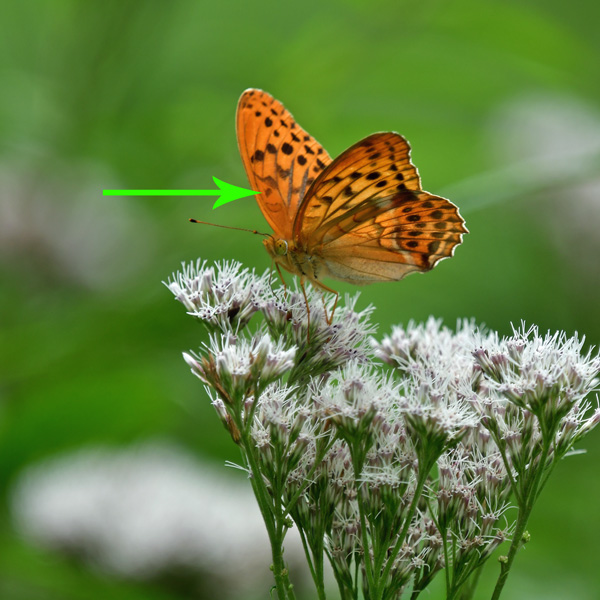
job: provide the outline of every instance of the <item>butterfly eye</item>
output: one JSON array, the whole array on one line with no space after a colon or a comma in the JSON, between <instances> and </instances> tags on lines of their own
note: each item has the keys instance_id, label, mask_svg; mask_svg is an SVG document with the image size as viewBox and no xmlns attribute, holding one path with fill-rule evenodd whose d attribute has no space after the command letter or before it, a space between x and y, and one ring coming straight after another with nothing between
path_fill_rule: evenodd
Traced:
<instances>
[{"instance_id":1,"label":"butterfly eye","mask_svg":"<svg viewBox=\"0 0 600 600\"><path fill-rule=\"evenodd\" d=\"M287 254L288 252L288 245L287 241L280 239L275 242L275 248L276 254L280 255L282 256Z\"/></svg>"}]
</instances>

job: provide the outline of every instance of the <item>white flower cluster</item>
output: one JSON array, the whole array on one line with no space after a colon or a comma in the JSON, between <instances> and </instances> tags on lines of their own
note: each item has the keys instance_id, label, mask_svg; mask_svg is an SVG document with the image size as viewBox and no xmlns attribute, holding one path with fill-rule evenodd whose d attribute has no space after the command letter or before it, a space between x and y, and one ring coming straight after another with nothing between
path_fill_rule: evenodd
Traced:
<instances>
[{"instance_id":1,"label":"white flower cluster","mask_svg":"<svg viewBox=\"0 0 600 600\"><path fill-rule=\"evenodd\" d=\"M271 539L277 594L291 599L279 548L292 519L302 537L308 562L320 598L324 598L323 563L328 558L343 598L357 597L360 586L366 598L400 598L404 592L416 597L442 569L446 570L447 596L475 587L469 583L499 544L514 535L508 560L509 567L520 544L529 513L554 464L600 421L600 411L591 411L588 395L597 388L600 361L599 355L583 351L583 340L562 333L540 337L536 328L515 330L512 336L503 339L465 319L453 332L436 319L395 329L380 342L371 338L370 309L355 311L356 297L334 310L333 298L312 290L273 290L265 284L268 275L258 276L236 265L209 267L201 263L179 275L169 287L189 310L192 300L180 290L216 287L217 274L228 273L227 293L220 306L216 293L210 292L210 311L190 310L190 315L205 320L214 331L214 314L229 315L198 353L183 355L195 374L203 381L223 422L242 452ZM521 511L516 526L505 517L511 494ZM250 308L263 316L254 333L248 331ZM238 298L239 311L231 318L231 298Z\"/></svg>"},{"instance_id":2,"label":"white flower cluster","mask_svg":"<svg viewBox=\"0 0 600 600\"><path fill-rule=\"evenodd\" d=\"M198 377L205 383L212 387L220 387L226 398L231 399L241 395L245 395L252 390L255 380L265 384L279 377L294 366L295 347L286 349L281 339L274 343L267 334L253 336L249 339L237 337L231 334L211 335L209 344L205 346L206 359L194 353L183 353L184 359Z\"/></svg>"},{"instance_id":3,"label":"white flower cluster","mask_svg":"<svg viewBox=\"0 0 600 600\"><path fill-rule=\"evenodd\" d=\"M183 270L173 274L165 284L179 302L183 304L190 314L206 325L210 330L229 331L239 326L244 327L258 308L258 304L268 284L267 276L257 277L253 271L243 268L240 263L232 262L218 263L214 266L207 266L206 261L197 260L194 264L182 265Z\"/></svg>"}]
</instances>

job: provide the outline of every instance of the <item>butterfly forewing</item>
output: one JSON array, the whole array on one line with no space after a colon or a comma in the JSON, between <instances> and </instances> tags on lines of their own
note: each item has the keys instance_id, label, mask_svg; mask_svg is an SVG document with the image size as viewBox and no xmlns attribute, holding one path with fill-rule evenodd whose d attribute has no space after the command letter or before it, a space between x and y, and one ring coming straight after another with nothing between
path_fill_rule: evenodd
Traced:
<instances>
[{"instance_id":1,"label":"butterfly forewing","mask_svg":"<svg viewBox=\"0 0 600 600\"><path fill-rule=\"evenodd\" d=\"M287 240L292 240L292 227L300 203L313 182L331 160L321 145L301 128L283 105L267 93L256 89L249 89L244 92L239 100L237 112L237 138L242 159L252 188L262 193L257 198L260 209L277 236Z\"/></svg>"},{"instance_id":2,"label":"butterfly forewing","mask_svg":"<svg viewBox=\"0 0 600 600\"><path fill-rule=\"evenodd\" d=\"M399 190L420 190L420 178L417 170L410 161L410 147L407 141L397 133L385 132L371 135L352 146L333 161L321 174L308 192L296 218L294 233L297 239L311 235L322 227L328 228L331 223L363 203L390 196Z\"/></svg>"}]
</instances>

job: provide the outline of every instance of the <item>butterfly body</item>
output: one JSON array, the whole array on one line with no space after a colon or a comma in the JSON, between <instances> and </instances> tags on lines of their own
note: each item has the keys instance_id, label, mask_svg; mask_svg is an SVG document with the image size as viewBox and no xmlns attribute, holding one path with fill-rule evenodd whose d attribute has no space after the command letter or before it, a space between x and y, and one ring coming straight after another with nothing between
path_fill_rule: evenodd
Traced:
<instances>
[{"instance_id":1,"label":"butterfly body","mask_svg":"<svg viewBox=\"0 0 600 600\"><path fill-rule=\"evenodd\" d=\"M398 281L411 272L427 272L441 259L451 256L467 230L456 206L446 199L422 190L418 172L410 160L410 146L402 136L393 132L375 133L360 141L332 160L320 144L298 125L283 105L265 92L251 88L241 95L237 113L237 134L240 151L251 186L261 194L256 196L261 211L273 229L274 235L264 240L265 247L277 265L324 289L331 290L321 282L326 277L360 285L381 281Z\"/></svg>"},{"instance_id":2,"label":"butterfly body","mask_svg":"<svg viewBox=\"0 0 600 600\"><path fill-rule=\"evenodd\" d=\"M276 264L282 267L289 272L298 276L303 280L308 279L312 283L318 287L324 287L320 280L330 275L327 270L323 259L314 249L312 253L308 252L306 248L298 246L292 241L284 240L280 238L270 237L262 241L266 249Z\"/></svg>"}]
</instances>

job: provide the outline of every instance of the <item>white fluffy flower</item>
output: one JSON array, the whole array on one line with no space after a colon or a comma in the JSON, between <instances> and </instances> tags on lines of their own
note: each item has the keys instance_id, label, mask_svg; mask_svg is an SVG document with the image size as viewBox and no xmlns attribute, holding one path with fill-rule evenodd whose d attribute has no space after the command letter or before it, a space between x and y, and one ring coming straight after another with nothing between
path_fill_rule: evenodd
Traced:
<instances>
[{"instance_id":1,"label":"white fluffy flower","mask_svg":"<svg viewBox=\"0 0 600 600\"><path fill-rule=\"evenodd\" d=\"M490 336L484 328L477 326L473 320L463 320L457 322L456 332L443 325L442 320L431 317L423 324L410 321L406 327L394 326L391 335L384 336L381 342L371 339L375 355L385 362L394 366L409 376L416 371L424 371L433 377L439 376L447 379L456 380L472 376L473 368L472 350L486 341Z\"/></svg>"},{"instance_id":2,"label":"white fluffy flower","mask_svg":"<svg viewBox=\"0 0 600 600\"><path fill-rule=\"evenodd\" d=\"M220 262L208 267L206 262L199 259L194 263L182 264L182 271L173 274L165 285L186 308L188 313L206 324L209 328L227 332L246 325L252 316L256 312L267 287L267 274L259 276L237 262Z\"/></svg>"},{"instance_id":3,"label":"white fluffy flower","mask_svg":"<svg viewBox=\"0 0 600 600\"><path fill-rule=\"evenodd\" d=\"M569 338L564 332L548 333L544 336L540 335L537 327L526 328L523 323L520 328L513 330L513 335L475 351L474 356L483 371L488 377L492 388L511 401L541 418L563 418L575 404L583 399L598 386L598 375L600 371L600 356L590 350L583 352L585 339L575 335Z\"/></svg>"},{"instance_id":4,"label":"white fluffy flower","mask_svg":"<svg viewBox=\"0 0 600 600\"><path fill-rule=\"evenodd\" d=\"M313 381L312 394L323 417L332 421L339 429L352 435L361 431L372 430L371 424L375 421L376 429L383 423L390 408L398 398L398 388L390 379L368 367L362 365L356 362L352 362L347 366L332 374L324 385Z\"/></svg>"},{"instance_id":5,"label":"white fluffy flower","mask_svg":"<svg viewBox=\"0 0 600 600\"><path fill-rule=\"evenodd\" d=\"M286 348L281 339L274 343L268 335L259 333L251 338L239 337L230 334L212 335L209 344L205 344L204 357L193 353L183 353L184 359L191 368L193 373L210 386L225 393L228 401L247 394L260 382L261 386L265 386L294 366L295 348Z\"/></svg>"}]
</instances>

